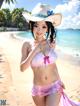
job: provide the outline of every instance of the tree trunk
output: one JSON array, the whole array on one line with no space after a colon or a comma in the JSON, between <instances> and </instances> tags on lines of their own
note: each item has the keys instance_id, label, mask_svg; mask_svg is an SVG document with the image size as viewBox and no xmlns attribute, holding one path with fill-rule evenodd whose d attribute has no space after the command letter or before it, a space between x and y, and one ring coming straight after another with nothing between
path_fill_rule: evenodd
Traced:
<instances>
[{"instance_id":1,"label":"tree trunk","mask_svg":"<svg viewBox=\"0 0 80 106\"><path fill-rule=\"evenodd\" d=\"M2 5L4 0L0 0L0 9Z\"/></svg>"}]
</instances>

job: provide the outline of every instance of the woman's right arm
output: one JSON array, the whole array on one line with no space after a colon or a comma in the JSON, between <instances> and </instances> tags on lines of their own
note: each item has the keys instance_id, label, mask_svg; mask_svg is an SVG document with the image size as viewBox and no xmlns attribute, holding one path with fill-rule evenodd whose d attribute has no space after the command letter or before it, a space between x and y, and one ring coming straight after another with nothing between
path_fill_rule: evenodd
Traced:
<instances>
[{"instance_id":1,"label":"woman's right arm","mask_svg":"<svg viewBox=\"0 0 80 106\"><path fill-rule=\"evenodd\" d=\"M27 69L29 67L32 60L36 53L37 54L40 50L38 45L36 48L35 46L35 49L30 52L28 56L25 60L21 62L20 67L20 69L22 72L26 70L24 69Z\"/></svg>"},{"instance_id":2,"label":"woman's right arm","mask_svg":"<svg viewBox=\"0 0 80 106\"><path fill-rule=\"evenodd\" d=\"M21 53L21 62L22 62L27 58L29 54L32 50L32 45L28 42L24 42L22 46Z\"/></svg>"}]
</instances>

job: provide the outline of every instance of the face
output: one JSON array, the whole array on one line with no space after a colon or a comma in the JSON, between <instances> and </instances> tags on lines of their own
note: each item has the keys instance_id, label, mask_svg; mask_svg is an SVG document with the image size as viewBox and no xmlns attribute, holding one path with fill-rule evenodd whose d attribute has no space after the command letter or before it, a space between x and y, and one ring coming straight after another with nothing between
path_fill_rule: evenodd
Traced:
<instances>
[{"instance_id":1,"label":"face","mask_svg":"<svg viewBox=\"0 0 80 106\"><path fill-rule=\"evenodd\" d=\"M46 26L46 22L42 21L38 22L37 22L34 24L33 31L35 38L39 39L44 38L45 35L48 29L47 24Z\"/></svg>"}]
</instances>

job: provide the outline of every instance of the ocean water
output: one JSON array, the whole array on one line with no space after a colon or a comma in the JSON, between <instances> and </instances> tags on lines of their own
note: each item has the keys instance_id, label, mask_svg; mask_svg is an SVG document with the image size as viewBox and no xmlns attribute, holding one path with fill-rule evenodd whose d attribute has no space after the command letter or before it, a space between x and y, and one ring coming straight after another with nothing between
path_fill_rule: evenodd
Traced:
<instances>
[{"instance_id":1,"label":"ocean water","mask_svg":"<svg viewBox=\"0 0 80 106\"><path fill-rule=\"evenodd\" d=\"M60 30L57 30L57 31L56 35L57 34L56 38L57 46L59 46L59 48L60 48L62 52L75 56L80 57L80 30L76 29L75 30L71 29L67 29L63 30L64 29ZM23 37L26 39L30 39L31 42L33 39L32 35L30 31L26 32L21 32L17 34L18 36Z\"/></svg>"},{"instance_id":2,"label":"ocean water","mask_svg":"<svg viewBox=\"0 0 80 106\"><path fill-rule=\"evenodd\" d=\"M61 49L62 51L68 54L70 54L74 56L80 56L80 30L76 29L77 30L68 29L66 30L58 30L57 33L57 44Z\"/></svg>"}]
</instances>

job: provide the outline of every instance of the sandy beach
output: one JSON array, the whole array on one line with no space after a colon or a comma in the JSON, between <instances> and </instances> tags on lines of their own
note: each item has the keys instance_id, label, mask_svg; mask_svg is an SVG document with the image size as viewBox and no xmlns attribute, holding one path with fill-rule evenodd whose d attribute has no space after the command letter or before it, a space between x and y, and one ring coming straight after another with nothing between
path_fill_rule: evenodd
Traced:
<instances>
[{"instance_id":1,"label":"sandy beach","mask_svg":"<svg viewBox=\"0 0 80 106\"><path fill-rule=\"evenodd\" d=\"M14 32L13 36L11 32L0 32L0 100L6 100L7 105L12 106L35 106L31 96L31 89L32 85L33 75L32 71L30 67L24 72L20 72L20 66L19 68L21 56L21 48L23 44L24 40L25 39L17 38L16 39L15 34ZM65 91L69 97L73 100L78 101L80 101L80 63L79 63L80 61L77 62L76 57L75 58L69 55L65 54L62 53L59 48L56 48L56 50L58 53L58 57L57 61L56 61L60 76L65 85Z\"/></svg>"}]
</instances>

